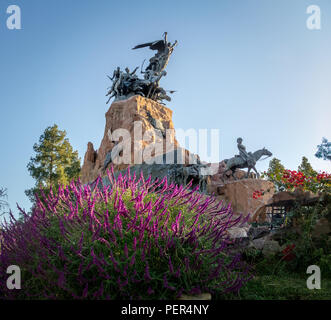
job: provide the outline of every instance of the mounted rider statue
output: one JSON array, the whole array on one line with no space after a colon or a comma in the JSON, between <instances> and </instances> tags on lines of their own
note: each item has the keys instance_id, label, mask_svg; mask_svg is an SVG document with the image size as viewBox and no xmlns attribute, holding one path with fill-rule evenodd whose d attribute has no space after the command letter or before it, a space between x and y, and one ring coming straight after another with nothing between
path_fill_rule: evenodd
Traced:
<instances>
[{"instance_id":1,"label":"mounted rider statue","mask_svg":"<svg viewBox=\"0 0 331 320\"><path fill-rule=\"evenodd\" d=\"M224 161L226 164L226 168L224 173L230 170L233 177L235 178L234 173L237 169L249 168L248 169L248 173L247 171L246 177L248 177L251 169L253 169L258 177L259 177L259 173L257 171L255 167L256 163L262 156L266 156L266 158L272 156L272 153L268 150L264 148L257 151L253 153L249 152L246 151L246 147L242 144L243 139L239 137L237 140L237 146L239 151L239 155L235 155L234 157L229 159L225 159Z\"/></svg>"},{"instance_id":2,"label":"mounted rider statue","mask_svg":"<svg viewBox=\"0 0 331 320\"><path fill-rule=\"evenodd\" d=\"M256 165L254 164L256 163L252 157L252 153L251 152L247 153L246 148L242 143L243 140L240 136L237 140L237 145L239 152L239 156L244 160L242 161L247 161L248 164Z\"/></svg>"}]
</instances>

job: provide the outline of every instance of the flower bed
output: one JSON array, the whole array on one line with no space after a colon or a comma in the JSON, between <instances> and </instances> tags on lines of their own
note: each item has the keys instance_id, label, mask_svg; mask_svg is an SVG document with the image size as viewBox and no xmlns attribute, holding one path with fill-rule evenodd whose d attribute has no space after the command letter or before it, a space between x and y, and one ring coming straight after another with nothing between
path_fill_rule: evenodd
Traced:
<instances>
[{"instance_id":1,"label":"flower bed","mask_svg":"<svg viewBox=\"0 0 331 320\"><path fill-rule=\"evenodd\" d=\"M84 186L77 182L73 182L67 187L60 187L56 193L50 190L49 195L39 198L31 216L22 211L24 221L17 221L12 217L10 223L4 225L0 256L0 296L9 299L173 299L185 294L198 294L202 292L209 292L215 297L231 292L237 293L244 284L251 278L250 267L242 261L240 255L231 256L228 251L231 242L226 233L229 228L243 224L248 219L241 216L234 216L230 206L225 207L213 197L209 197L189 188L168 183L166 178L161 181L144 180L143 176L137 179L128 172L124 176L120 175L115 179L113 172L107 172L112 186L103 186L100 177L91 186ZM7 290L6 285L6 268L10 265L18 265L22 272L22 290Z\"/></svg>"}]
</instances>

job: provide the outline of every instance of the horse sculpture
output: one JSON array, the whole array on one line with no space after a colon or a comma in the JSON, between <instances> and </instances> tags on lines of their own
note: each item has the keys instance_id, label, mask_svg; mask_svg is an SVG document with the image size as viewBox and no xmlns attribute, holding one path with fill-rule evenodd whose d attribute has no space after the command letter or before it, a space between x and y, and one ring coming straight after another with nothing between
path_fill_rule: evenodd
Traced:
<instances>
[{"instance_id":1,"label":"horse sculpture","mask_svg":"<svg viewBox=\"0 0 331 320\"><path fill-rule=\"evenodd\" d=\"M231 174L234 179L236 179L234 175L234 172L238 169L248 168L248 170L246 176L247 178L252 168L254 170L258 178L259 178L259 174L256 169L255 167L256 163L262 156L266 156L266 158L271 157L272 153L268 150L264 148L252 153L248 153L249 155L249 159L247 160L243 159L243 157L239 156L238 155L229 159L225 159L224 161L226 164L226 168L223 175L228 171L231 170Z\"/></svg>"},{"instance_id":2,"label":"horse sculpture","mask_svg":"<svg viewBox=\"0 0 331 320\"><path fill-rule=\"evenodd\" d=\"M195 185L199 185L199 188L200 192L206 193L207 191L207 186L210 182L210 175L200 173L202 168L206 169L208 165L200 164L194 164L184 167L183 165L181 172L181 177L183 185L185 185L192 180L194 186Z\"/></svg>"}]
</instances>

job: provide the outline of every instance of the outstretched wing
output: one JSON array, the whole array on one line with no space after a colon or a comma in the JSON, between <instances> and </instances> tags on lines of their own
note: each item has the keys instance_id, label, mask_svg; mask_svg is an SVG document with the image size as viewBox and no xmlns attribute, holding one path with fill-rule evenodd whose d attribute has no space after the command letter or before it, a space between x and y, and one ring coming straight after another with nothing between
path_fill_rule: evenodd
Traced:
<instances>
[{"instance_id":1,"label":"outstretched wing","mask_svg":"<svg viewBox=\"0 0 331 320\"><path fill-rule=\"evenodd\" d=\"M165 45L164 40L157 40L157 41L146 43L138 45L131 49L137 49L147 47L148 47L152 50L164 51Z\"/></svg>"}]
</instances>

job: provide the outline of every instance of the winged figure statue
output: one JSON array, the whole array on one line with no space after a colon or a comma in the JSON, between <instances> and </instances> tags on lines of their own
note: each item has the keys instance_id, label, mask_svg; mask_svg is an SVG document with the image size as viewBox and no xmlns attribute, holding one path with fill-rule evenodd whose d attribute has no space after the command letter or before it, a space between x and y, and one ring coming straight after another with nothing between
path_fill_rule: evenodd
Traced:
<instances>
[{"instance_id":1,"label":"winged figure statue","mask_svg":"<svg viewBox=\"0 0 331 320\"><path fill-rule=\"evenodd\" d=\"M138 45L131 49L133 49L133 50L141 48L149 47L149 49L153 50L157 50L157 52L150 60L150 64L147 66L146 70L151 70L155 72L161 72L165 69L167 65L174 48L177 44L177 39L172 45L171 43L167 41L167 32L164 32L163 37L164 35L164 40L159 40Z\"/></svg>"},{"instance_id":2,"label":"winged figure statue","mask_svg":"<svg viewBox=\"0 0 331 320\"><path fill-rule=\"evenodd\" d=\"M162 100L172 101L167 92L172 93L176 92L172 90L167 91L159 86L159 80L167 74L165 70L175 46L177 45L177 40L173 43L168 42L167 37L167 32L164 32L163 39L138 45L131 49L148 48L157 51L153 57L149 60L149 64L143 72L142 67L141 68L141 72L145 78L141 79L135 74L138 68L135 68L133 72L132 72L127 68L122 72L119 66L114 72L112 77L107 76L112 81L112 85L106 96L109 96L108 103L112 97L115 97L115 101L118 100L126 99L134 95L140 95L158 102L162 103Z\"/></svg>"}]
</instances>

